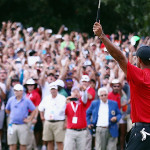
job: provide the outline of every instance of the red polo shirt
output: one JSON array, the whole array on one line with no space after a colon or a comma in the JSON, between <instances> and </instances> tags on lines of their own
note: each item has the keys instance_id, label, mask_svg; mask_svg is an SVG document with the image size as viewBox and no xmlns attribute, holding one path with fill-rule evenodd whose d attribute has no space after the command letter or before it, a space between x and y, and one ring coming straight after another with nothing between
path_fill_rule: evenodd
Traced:
<instances>
[{"instance_id":1,"label":"red polo shirt","mask_svg":"<svg viewBox=\"0 0 150 150\"><path fill-rule=\"evenodd\" d=\"M75 114L71 105L71 102L67 104L66 108L65 113L67 117L67 128L70 129L81 129L86 128L87 125L86 120L86 104L85 104L81 101L79 102L78 103L78 107L76 112ZM78 119L77 118L77 122L76 124L72 123L72 119L73 117L77 117ZM76 107L77 103L73 102L74 107Z\"/></svg>"},{"instance_id":2,"label":"red polo shirt","mask_svg":"<svg viewBox=\"0 0 150 150\"><path fill-rule=\"evenodd\" d=\"M137 67L130 64L130 62L128 62L127 69L127 79L130 86L131 96L131 118L133 123L136 122L143 122L150 123L150 69L146 69L148 68L141 70L143 69L137 68Z\"/></svg>"},{"instance_id":3,"label":"red polo shirt","mask_svg":"<svg viewBox=\"0 0 150 150\"><path fill-rule=\"evenodd\" d=\"M121 107L121 97L119 93L115 93L111 92L108 94L108 99L111 100L116 101L118 104L119 110Z\"/></svg>"},{"instance_id":4,"label":"red polo shirt","mask_svg":"<svg viewBox=\"0 0 150 150\"><path fill-rule=\"evenodd\" d=\"M91 95L92 95L92 99L88 99L87 101L86 108L87 110L91 104L91 103L95 98L95 88L94 90L91 86L89 89L88 87L87 93Z\"/></svg>"},{"instance_id":5,"label":"red polo shirt","mask_svg":"<svg viewBox=\"0 0 150 150\"><path fill-rule=\"evenodd\" d=\"M26 96L32 101L35 106L38 106L40 104L41 100L41 98L39 94L36 90L34 90L30 93L27 93Z\"/></svg>"}]
</instances>

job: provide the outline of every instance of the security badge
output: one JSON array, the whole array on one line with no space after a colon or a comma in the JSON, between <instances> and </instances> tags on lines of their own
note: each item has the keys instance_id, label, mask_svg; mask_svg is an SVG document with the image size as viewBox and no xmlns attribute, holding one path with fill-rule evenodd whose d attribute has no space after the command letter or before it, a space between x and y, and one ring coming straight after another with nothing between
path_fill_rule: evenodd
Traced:
<instances>
[{"instance_id":1,"label":"security badge","mask_svg":"<svg viewBox=\"0 0 150 150\"><path fill-rule=\"evenodd\" d=\"M72 123L75 124L77 124L78 117L73 117L72 119Z\"/></svg>"},{"instance_id":2,"label":"security badge","mask_svg":"<svg viewBox=\"0 0 150 150\"><path fill-rule=\"evenodd\" d=\"M113 109L111 112L112 115L115 115L115 111Z\"/></svg>"}]
</instances>

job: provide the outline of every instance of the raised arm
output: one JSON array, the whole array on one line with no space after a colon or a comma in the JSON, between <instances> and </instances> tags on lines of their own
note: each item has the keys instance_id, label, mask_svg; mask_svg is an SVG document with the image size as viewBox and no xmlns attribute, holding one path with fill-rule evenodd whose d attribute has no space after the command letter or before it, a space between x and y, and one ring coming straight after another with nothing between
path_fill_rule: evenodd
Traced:
<instances>
[{"instance_id":1,"label":"raised arm","mask_svg":"<svg viewBox=\"0 0 150 150\"><path fill-rule=\"evenodd\" d=\"M118 62L120 67L123 71L126 75L127 73L127 65L128 61L127 59L118 47L113 44L106 36L103 32L101 24L97 22L95 22L93 27L93 31L95 34L96 35L100 38L106 47L111 56Z\"/></svg>"}]
</instances>

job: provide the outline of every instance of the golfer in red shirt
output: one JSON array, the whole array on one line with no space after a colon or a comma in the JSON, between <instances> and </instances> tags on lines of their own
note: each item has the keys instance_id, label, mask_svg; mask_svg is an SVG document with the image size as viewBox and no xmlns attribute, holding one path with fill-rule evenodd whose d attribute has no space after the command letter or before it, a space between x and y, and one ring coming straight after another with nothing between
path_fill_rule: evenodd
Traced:
<instances>
[{"instance_id":1,"label":"golfer in red shirt","mask_svg":"<svg viewBox=\"0 0 150 150\"><path fill-rule=\"evenodd\" d=\"M124 72L127 76L127 80L128 80L130 86L131 96L131 117L133 125L133 127L129 133L127 135L126 142L127 140L126 149L127 150L149 150L150 148L150 47L148 46L143 46L138 49L136 53L137 59L137 67L132 65L127 59L118 47L117 47L113 44L111 42L106 36L103 32L102 27L100 23L96 22L93 27L93 30L95 34L96 35L102 40L111 56L118 62L120 67Z\"/></svg>"}]
</instances>

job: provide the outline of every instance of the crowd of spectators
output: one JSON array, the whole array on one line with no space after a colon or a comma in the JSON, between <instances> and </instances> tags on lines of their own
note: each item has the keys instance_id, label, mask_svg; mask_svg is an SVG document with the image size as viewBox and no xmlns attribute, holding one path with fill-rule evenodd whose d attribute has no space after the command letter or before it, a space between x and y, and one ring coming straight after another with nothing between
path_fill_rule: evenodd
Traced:
<instances>
[{"instance_id":1,"label":"crowd of spectators","mask_svg":"<svg viewBox=\"0 0 150 150\"><path fill-rule=\"evenodd\" d=\"M47 142L42 142L43 122L46 120L43 115L39 115L38 109L39 103L40 105L39 110L43 112L45 107L41 103L49 96L51 89L49 85L54 82L57 87L53 87L68 100L74 88L77 90L82 100L83 100L84 91L86 90L88 94L86 105L86 111L90 106L91 102L95 99L99 99L98 90L99 88L104 87L108 90L108 98L117 102L122 115L121 119L118 123L119 129L119 133L118 148L122 150L124 149L124 141L126 132L131 128L130 111L130 88L127 82L126 77L116 62L109 54L105 46L98 37L91 37L86 33L81 33L74 31L66 33L64 24L59 29L58 33L54 34L52 29L45 29L44 27L40 27L36 30L32 27L25 29L21 23L8 21L9 22L2 22L2 27L0 33L0 139L3 149L7 149L6 134L10 116L5 114L5 107L7 104L8 100L15 96L14 87L17 83L23 85L23 95L30 99L33 103L36 109L34 116L35 120L30 125L31 129L34 123L34 131L35 143L33 147L39 147L43 145L47 145ZM118 31L117 34L106 35L116 46L120 47L120 49L132 64L136 65L136 58L135 53L138 47L145 45L150 45L150 37L140 37L135 34L130 34L126 35ZM95 144L92 144L93 139L91 135L91 145L88 147L95 147ZM57 147L61 149L62 145L58 145L54 147ZM63 101L63 97L59 99ZM74 122L76 122L76 118L74 118ZM30 109L29 114L32 114ZM92 135L92 132L87 133ZM51 119L53 120L53 115Z\"/></svg>"}]
</instances>

